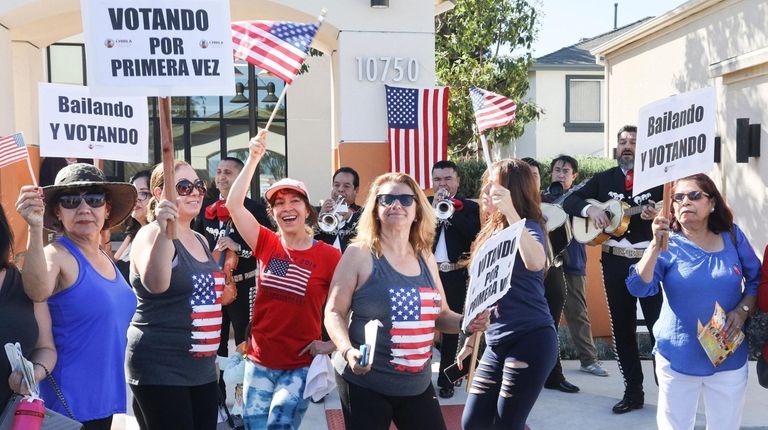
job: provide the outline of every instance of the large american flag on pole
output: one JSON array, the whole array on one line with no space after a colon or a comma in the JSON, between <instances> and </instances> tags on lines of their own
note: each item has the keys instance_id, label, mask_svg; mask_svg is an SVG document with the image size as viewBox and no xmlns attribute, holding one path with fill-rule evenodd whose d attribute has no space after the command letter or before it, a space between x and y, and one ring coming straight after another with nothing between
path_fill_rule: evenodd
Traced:
<instances>
[{"instance_id":1,"label":"large american flag on pole","mask_svg":"<svg viewBox=\"0 0 768 430\"><path fill-rule=\"evenodd\" d=\"M241 59L272 73L289 84L298 73L306 57L313 39L322 21L322 16L318 23L306 24L287 22L263 21L245 21L233 22L231 26L235 58Z\"/></svg>"},{"instance_id":2,"label":"large american flag on pole","mask_svg":"<svg viewBox=\"0 0 768 430\"><path fill-rule=\"evenodd\" d=\"M21 133L15 133L15 134L5 137L0 138L0 168L28 158L28 151L24 141L23 134Z\"/></svg>"},{"instance_id":3,"label":"large american flag on pole","mask_svg":"<svg viewBox=\"0 0 768 430\"><path fill-rule=\"evenodd\" d=\"M480 88L473 87L469 89L479 133L483 133L484 130L504 126L514 121L516 113L517 104L509 98Z\"/></svg>"},{"instance_id":4,"label":"large american flag on pole","mask_svg":"<svg viewBox=\"0 0 768 430\"><path fill-rule=\"evenodd\" d=\"M272 258L269 262L266 270L263 275L263 278L260 282L260 287L265 287L274 288L301 296L305 295L309 279L312 271L299 266L288 260L276 258Z\"/></svg>"},{"instance_id":5,"label":"large american flag on pole","mask_svg":"<svg viewBox=\"0 0 768 430\"><path fill-rule=\"evenodd\" d=\"M442 87L423 89L397 87L386 85L386 91L388 126L388 137L390 153L390 172L402 172L411 176L423 189L431 188L431 168L434 163L447 159L448 129L448 113L449 87Z\"/></svg>"},{"instance_id":6,"label":"large american flag on pole","mask_svg":"<svg viewBox=\"0 0 768 430\"><path fill-rule=\"evenodd\" d=\"M430 287L415 287L389 288L391 322L392 326L390 330L391 342L391 358L390 362L397 371L414 373L420 371L429 363L432 353L435 322L440 312L441 297L437 289Z\"/></svg>"},{"instance_id":7,"label":"large american flag on pole","mask_svg":"<svg viewBox=\"0 0 768 430\"><path fill-rule=\"evenodd\" d=\"M190 352L197 357L204 357L216 355L219 346L222 320L221 296L223 292L225 281L224 273L219 272L204 272L191 275L193 290L190 302L192 308L191 319L192 327Z\"/></svg>"}]
</instances>

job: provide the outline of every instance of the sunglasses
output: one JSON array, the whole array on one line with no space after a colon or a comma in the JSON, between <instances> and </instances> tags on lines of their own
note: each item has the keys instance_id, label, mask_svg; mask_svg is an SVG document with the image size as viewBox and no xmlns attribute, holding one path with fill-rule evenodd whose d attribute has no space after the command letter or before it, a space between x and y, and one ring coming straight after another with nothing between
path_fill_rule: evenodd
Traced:
<instances>
[{"instance_id":1,"label":"sunglasses","mask_svg":"<svg viewBox=\"0 0 768 430\"><path fill-rule=\"evenodd\" d=\"M105 192L90 192L90 193L62 195L58 197L58 201L62 208L69 209L77 209L83 201L92 208L99 208L105 205L107 198Z\"/></svg>"},{"instance_id":2,"label":"sunglasses","mask_svg":"<svg viewBox=\"0 0 768 430\"><path fill-rule=\"evenodd\" d=\"M145 191L141 191L137 193L137 200L138 202L142 202L145 201L151 197L151 193Z\"/></svg>"},{"instance_id":3,"label":"sunglasses","mask_svg":"<svg viewBox=\"0 0 768 430\"><path fill-rule=\"evenodd\" d=\"M411 194L381 194L377 196L377 200L380 206L388 207L393 205L395 201L399 202L401 206L406 207L411 206L414 202L416 196Z\"/></svg>"},{"instance_id":4,"label":"sunglasses","mask_svg":"<svg viewBox=\"0 0 768 430\"><path fill-rule=\"evenodd\" d=\"M674 193L672 196L673 201L678 202L682 202L686 196L691 201L697 201L704 197L710 198L710 194L700 191L692 191L687 193Z\"/></svg>"},{"instance_id":5,"label":"sunglasses","mask_svg":"<svg viewBox=\"0 0 768 430\"><path fill-rule=\"evenodd\" d=\"M192 193L194 189L197 189L201 195L205 195L207 191L207 187L205 182L200 179L196 180L194 183L186 179L183 179L177 183L175 188L179 196L188 196Z\"/></svg>"}]
</instances>

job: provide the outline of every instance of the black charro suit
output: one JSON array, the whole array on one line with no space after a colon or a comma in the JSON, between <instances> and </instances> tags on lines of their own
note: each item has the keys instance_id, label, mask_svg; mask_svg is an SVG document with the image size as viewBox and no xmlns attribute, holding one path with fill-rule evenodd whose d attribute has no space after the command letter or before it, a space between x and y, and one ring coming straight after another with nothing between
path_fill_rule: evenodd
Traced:
<instances>
[{"instance_id":1,"label":"black charro suit","mask_svg":"<svg viewBox=\"0 0 768 430\"><path fill-rule=\"evenodd\" d=\"M348 206L353 213L343 226L335 233L327 233L317 228L314 238L333 246L338 236L341 253L343 253L351 240L356 236L357 230L357 224L362 213L363 208L354 203Z\"/></svg>"},{"instance_id":2,"label":"black charro suit","mask_svg":"<svg viewBox=\"0 0 768 430\"><path fill-rule=\"evenodd\" d=\"M231 220L225 223L214 217L210 220L206 215L206 208L216 201L205 201L202 208L195 221L194 230L204 235L208 244L209 250L213 250L219 237L227 235L240 245L241 249L237 254L239 258L237 269L232 272L234 277L247 275L249 278L237 281L237 297L233 303L223 307L221 341L218 352L219 356L228 356L227 345L229 337L229 326L231 321L234 328L235 341L237 345L245 341L249 320L249 295L251 288L255 285L258 265L256 260L252 255L252 251L239 234ZM252 213L258 222L265 227L272 228L272 222L268 216L264 205L247 197L244 202L245 208Z\"/></svg>"},{"instance_id":3,"label":"black charro suit","mask_svg":"<svg viewBox=\"0 0 768 430\"><path fill-rule=\"evenodd\" d=\"M642 398L642 390L643 376L636 338L636 298L628 293L625 282L630 266L638 262L640 258L629 258L603 251L601 260L605 289L608 301L613 331L614 343L625 384L625 395ZM617 166L600 173L591 178L585 186L575 192L563 202L563 209L570 215L580 216L587 203L583 200L590 198L603 202L612 199L622 200L631 206L646 205L650 199L658 203L663 197L663 188L659 185L632 198L632 191L626 191L624 172ZM633 244L650 241L652 237L652 220L644 220L637 214L631 218L628 229L624 235L614 239L618 241L626 239ZM662 294L639 299L646 324L651 335L651 343L656 342L652 334L653 326L658 318L662 302Z\"/></svg>"},{"instance_id":4,"label":"black charro suit","mask_svg":"<svg viewBox=\"0 0 768 430\"><path fill-rule=\"evenodd\" d=\"M447 255L450 263L455 263L467 256L471 245L480 230L479 205L474 201L462 198L455 198L462 203L456 208L452 217L445 222L438 222L433 247L433 252L435 251L441 234L444 230ZM466 296L468 273L467 269L460 269L447 272L440 271L439 276L445 292L445 298L450 309L461 314L464 310L464 303ZM442 334L441 353L441 358L438 381L439 388L453 387L443 373L444 369L452 364L455 360L458 344L458 335L453 334ZM430 202L434 199L430 196Z\"/></svg>"}]
</instances>

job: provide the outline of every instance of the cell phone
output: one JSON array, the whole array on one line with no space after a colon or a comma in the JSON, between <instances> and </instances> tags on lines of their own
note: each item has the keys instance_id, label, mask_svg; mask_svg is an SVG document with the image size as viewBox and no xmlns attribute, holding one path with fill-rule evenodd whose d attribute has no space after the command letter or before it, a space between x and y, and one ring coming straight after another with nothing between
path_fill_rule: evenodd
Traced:
<instances>
[{"instance_id":1,"label":"cell phone","mask_svg":"<svg viewBox=\"0 0 768 430\"><path fill-rule=\"evenodd\" d=\"M466 376L469 372L470 363L471 359L471 354L462 360L462 369L459 370L458 363L454 363L443 370L447 379L452 383L454 383L460 379Z\"/></svg>"},{"instance_id":2,"label":"cell phone","mask_svg":"<svg viewBox=\"0 0 768 430\"><path fill-rule=\"evenodd\" d=\"M360 346L360 351L362 355L360 359L360 366L364 367L368 365L369 359L369 355L370 347L368 344L364 344Z\"/></svg>"}]
</instances>

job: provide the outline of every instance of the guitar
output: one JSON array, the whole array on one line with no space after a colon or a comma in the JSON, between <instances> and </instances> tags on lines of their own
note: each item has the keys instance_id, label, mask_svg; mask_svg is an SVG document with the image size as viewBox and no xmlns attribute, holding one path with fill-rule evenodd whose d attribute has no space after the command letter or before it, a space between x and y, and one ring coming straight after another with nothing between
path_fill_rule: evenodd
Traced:
<instances>
[{"instance_id":1,"label":"guitar","mask_svg":"<svg viewBox=\"0 0 768 430\"><path fill-rule=\"evenodd\" d=\"M592 245L597 245L601 244L612 237L620 237L627 231L631 217L641 213L644 209L651 205L644 205L631 207L625 202L612 199L605 202L601 202L593 199L587 199L586 202L601 209L607 214L610 221L609 225L603 229L596 228L588 217L584 218L576 216L572 217L572 232L574 239L581 243ZM656 210L660 210L663 205L662 201L653 205Z\"/></svg>"}]
</instances>

